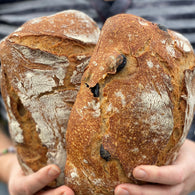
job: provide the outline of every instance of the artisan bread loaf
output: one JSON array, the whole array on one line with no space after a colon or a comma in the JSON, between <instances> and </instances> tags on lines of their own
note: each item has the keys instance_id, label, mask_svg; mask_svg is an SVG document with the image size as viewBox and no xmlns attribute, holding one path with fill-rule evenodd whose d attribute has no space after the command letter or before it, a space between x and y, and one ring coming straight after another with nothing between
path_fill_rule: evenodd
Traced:
<instances>
[{"instance_id":1,"label":"artisan bread loaf","mask_svg":"<svg viewBox=\"0 0 195 195\"><path fill-rule=\"evenodd\" d=\"M42 17L34 19L26 23L2 41L0 48L0 55L2 66L2 94L7 110L11 135L17 147L18 159L25 173L28 174L36 171L48 164L53 163L57 165L61 168L62 172L58 179L50 186L58 186L64 184L64 168L66 160L65 142L65 134L70 111L75 100L80 84L81 77L85 68L88 64L91 55L99 36L99 29L94 21L82 12L72 10L68 10L51 16Z\"/></svg>"},{"instance_id":2,"label":"artisan bread loaf","mask_svg":"<svg viewBox=\"0 0 195 195\"><path fill-rule=\"evenodd\" d=\"M141 18L128 14L122 14L109 18L103 26L99 40L95 48L89 64L82 78L81 86L74 105L70 115L66 136L66 141L67 159L65 169L65 185L70 186L78 195L98 195L102 194L107 195L113 194L114 189L118 184L127 182L139 184L141 183L133 177L132 172L135 167L142 164L162 166L163 165L171 164L177 155L178 151L185 139L192 121L195 101L195 59L193 50L188 40L178 33L167 29L165 27L147 21Z\"/></svg>"}]
</instances>

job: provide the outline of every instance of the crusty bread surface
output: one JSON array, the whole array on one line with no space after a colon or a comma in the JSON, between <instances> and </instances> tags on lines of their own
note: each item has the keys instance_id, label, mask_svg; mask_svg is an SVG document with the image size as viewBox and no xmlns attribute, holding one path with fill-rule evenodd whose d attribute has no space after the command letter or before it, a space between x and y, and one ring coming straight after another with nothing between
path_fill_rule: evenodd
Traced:
<instances>
[{"instance_id":1,"label":"crusty bread surface","mask_svg":"<svg viewBox=\"0 0 195 195\"><path fill-rule=\"evenodd\" d=\"M58 186L64 184L64 168L66 160L65 139L65 133L70 112L80 86L81 77L85 69L89 62L90 57L98 39L100 30L94 21L84 13L73 10L69 10L45 17L36 18L26 23L2 41L0 45L0 56L2 67L2 84L1 89L3 98L8 112L9 126L11 135L16 145L19 162L25 173L29 174L38 170L48 164L54 163L60 167L62 171L60 175L55 182L51 183L50 186Z\"/></svg>"},{"instance_id":2,"label":"crusty bread surface","mask_svg":"<svg viewBox=\"0 0 195 195\"><path fill-rule=\"evenodd\" d=\"M127 182L139 184L142 183L133 177L132 172L136 166L144 164L161 166L171 164L177 156L178 152L186 137L192 121L195 101L195 61L193 49L187 39L180 34L167 29L163 26L149 22L139 17L128 14L121 14L108 19L102 29L101 34L90 61L89 65L83 75L80 89L70 115L66 134L67 158L65 169L65 185L70 186L78 195L111 195L118 184Z\"/></svg>"}]
</instances>

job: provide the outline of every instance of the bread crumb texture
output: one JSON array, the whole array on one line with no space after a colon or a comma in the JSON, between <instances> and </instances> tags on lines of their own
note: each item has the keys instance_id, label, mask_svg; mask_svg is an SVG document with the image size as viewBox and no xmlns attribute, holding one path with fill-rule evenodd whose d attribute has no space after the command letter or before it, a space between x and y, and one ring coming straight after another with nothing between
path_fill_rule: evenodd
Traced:
<instances>
[{"instance_id":1,"label":"bread crumb texture","mask_svg":"<svg viewBox=\"0 0 195 195\"><path fill-rule=\"evenodd\" d=\"M99 36L100 31L95 22L85 14L81 12L73 10L69 10L52 15L34 19L26 23L2 41L0 45L0 56L2 67L1 77L2 81L1 91L8 112L9 126L12 138L16 144L19 161L25 173L29 174L38 170L48 164L54 163L61 168L61 173L55 182L49 185L53 187L64 184L64 169L66 161L66 152L65 148L66 142L65 137L67 125L70 113L80 86L81 77L88 63Z\"/></svg>"},{"instance_id":2,"label":"bread crumb texture","mask_svg":"<svg viewBox=\"0 0 195 195\"><path fill-rule=\"evenodd\" d=\"M103 194L108 195L114 194L114 190L117 184L128 182L138 184L142 183L135 179L132 174L133 169L137 166L143 164L155 165L160 166L170 164L175 160L179 149L183 143L189 130L192 121L195 102L195 60L193 50L188 40L180 34L167 29L159 25L147 21L139 17L128 14L120 14L108 19L102 29L101 34L87 69L83 75L80 89L77 96L76 101L71 112L66 133L66 141L67 159L65 169L65 184L71 187L78 195L90 195L94 194L99 195Z\"/></svg>"}]
</instances>

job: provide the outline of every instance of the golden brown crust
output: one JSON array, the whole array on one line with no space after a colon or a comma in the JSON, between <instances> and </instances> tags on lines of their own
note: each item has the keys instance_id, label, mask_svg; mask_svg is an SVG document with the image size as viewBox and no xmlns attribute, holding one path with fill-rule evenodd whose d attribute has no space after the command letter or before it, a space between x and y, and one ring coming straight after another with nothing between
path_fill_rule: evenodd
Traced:
<instances>
[{"instance_id":1,"label":"golden brown crust","mask_svg":"<svg viewBox=\"0 0 195 195\"><path fill-rule=\"evenodd\" d=\"M81 12L74 10L67 10L69 11L65 11L57 13L53 15L42 17L36 18L31 20L27 22L15 31L11 36L14 37L22 36L22 37L31 35L35 36L44 35L49 35L53 36L58 37L65 39L66 38L72 40L76 40L83 43L94 44L96 44L98 40L99 34L99 29L96 24L92 19L82 12ZM30 43L33 44L33 42ZM37 40L32 40L35 41Z\"/></svg>"},{"instance_id":2,"label":"golden brown crust","mask_svg":"<svg viewBox=\"0 0 195 195\"><path fill-rule=\"evenodd\" d=\"M92 56L90 63L82 78L81 87L71 113L66 134L67 146L67 159L65 169L65 184L73 188L77 194L81 195L102 194L112 194L116 185L126 182L139 183L132 175L132 169L141 164L162 165L169 164L175 159L177 151L183 142L189 129L189 125L192 120L192 112L195 102L195 93L192 92L195 74L195 60L193 50L189 42L181 35L156 24L147 21L139 17L127 14L122 14L113 17L107 20L102 30L100 38ZM126 57L126 65L119 71L120 64ZM186 111L188 106L190 112Z\"/></svg>"},{"instance_id":3,"label":"golden brown crust","mask_svg":"<svg viewBox=\"0 0 195 195\"><path fill-rule=\"evenodd\" d=\"M69 10L50 16L34 19L26 23L0 43L0 55L2 66L2 95L5 102L8 113L9 121L9 126L12 138L16 144L19 161L23 169L26 174L36 171L48 164L55 163L61 168L62 172L59 178L51 186L61 185L64 184L64 168L66 159L65 142L65 133L70 111L75 100L80 84L81 77L88 63L99 34L99 29L93 20L83 13L73 10Z\"/></svg>"}]
</instances>

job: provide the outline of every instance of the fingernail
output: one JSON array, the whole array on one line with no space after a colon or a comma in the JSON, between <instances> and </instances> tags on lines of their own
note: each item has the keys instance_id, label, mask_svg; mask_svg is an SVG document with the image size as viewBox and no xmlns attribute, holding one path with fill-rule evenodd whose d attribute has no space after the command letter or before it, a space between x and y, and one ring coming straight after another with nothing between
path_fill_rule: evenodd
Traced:
<instances>
[{"instance_id":1,"label":"fingernail","mask_svg":"<svg viewBox=\"0 0 195 195\"><path fill-rule=\"evenodd\" d=\"M60 170L58 168L54 167L53 167L49 169L48 174L48 175L52 177L57 176L60 172Z\"/></svg>"},{"instance_id":2,"label":"fingernail","mask_svg":"<svg viewBox=\"0 0 195 195\"><path fill-rule=\"evenodd\" d=\"M146 177L146 172L144 170L140 169L136 170L135 169L134 175L137 179L138 178L142 179Z\"/></svg>"},{"instance_id":3,"label":"fingernail","mask_svg":"<svg viewBox=\"0 0 195 195\"><path fill-rule=\"evenodd\" d=\"M63 195L66 195L66 193L65 191Z\"/></svg>"},{"instance_id":4,"label":"fingernail","mask_svg":"<svg viewBox=\"0 0 195 195\"><path fill-rule=\"evenodd\" d=\"M130 195L130 193L126 190L122 188L119 187L117 190L118 191L114 194L117 195Z\"/></svg>"}]
</instances>

